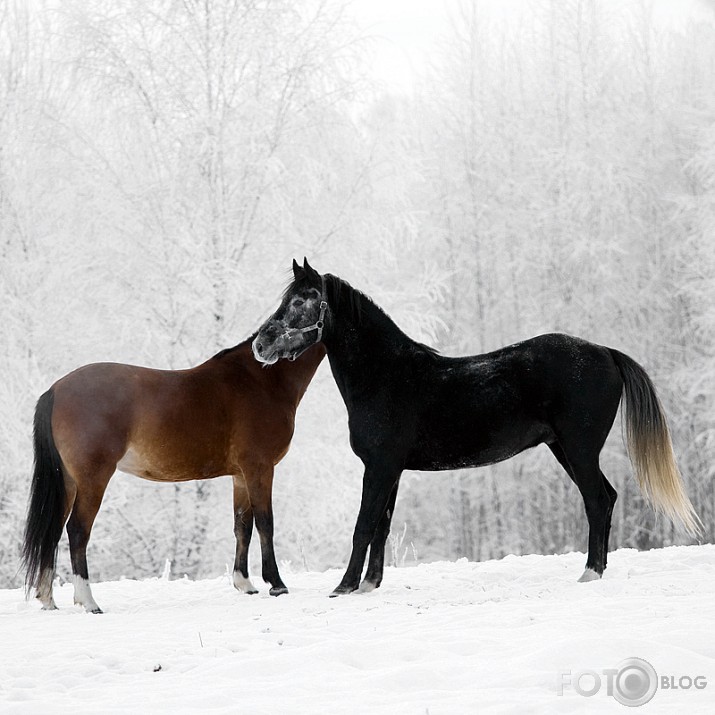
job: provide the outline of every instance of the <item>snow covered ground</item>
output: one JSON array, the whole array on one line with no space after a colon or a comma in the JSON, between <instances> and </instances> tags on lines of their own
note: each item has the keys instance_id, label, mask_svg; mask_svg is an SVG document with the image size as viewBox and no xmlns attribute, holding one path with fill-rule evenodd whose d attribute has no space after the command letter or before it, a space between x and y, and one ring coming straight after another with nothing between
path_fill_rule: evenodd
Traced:
<instances>
[{"instance_id":1,"label":"snow covered ground","mask_svg":"<svg viewBox=\"0 0 715 715\"><path fill-rule=\"evenodd\" d=\"M215 713L407 713L411 714L629 712L607 693L607 670L634 656L650 661L660 679L701 688L658 689L643 713L715 713L715 545L644 551L623 550L612 553L606 577L600 582L576 583L585 561L583 554L513 557L482 563L442 562L386 571L383 586L375 592L328 599L342 573L290 573L285 564L282 571L292 593L279 598L269 598L265 586L257 597L238 594L224 577L205 581L129 580L96 584L93 591L105 614L88 615L73 606L70 585L55 589L59 612L41 612L35 602L26 603L20 590L0 591L0 713L210 712ZM602 686L591 698L578 694L567 682L577 680L582 690L595 689L593 674L578 675L581 671L596 671Z\"/></svg>"}]
</instances>

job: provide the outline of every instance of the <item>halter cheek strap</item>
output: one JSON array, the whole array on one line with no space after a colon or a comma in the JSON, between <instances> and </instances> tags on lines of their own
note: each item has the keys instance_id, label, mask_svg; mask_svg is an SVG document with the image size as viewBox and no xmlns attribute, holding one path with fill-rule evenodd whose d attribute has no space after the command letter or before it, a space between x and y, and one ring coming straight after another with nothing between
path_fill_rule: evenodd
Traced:
<instances>
[{"instance_id":1,"label":"halter cheek strap","mask_svg":"<svg viewBox=\"0 0 715 715\"><path fill-rule=\"evenodd\" d=\"M317 338L316 343L321 341L325 322L325 316L328 306L326 298L325 283L325 277L321 275L321 295L320 310L318 320L314 324L301 328L294 328L286 330L283 336L288 337L293 334L305 333L313 330L317 330ZM299 352L290 356L288 359L294 361L297 357Z\"/></svg>"},{"instance_id":2,"label":"halter cheek strap","mask_svg":"<svg viewBox=\"0 0 715 715\"><path fill-rule=\"evenodd\" d=\"M317 338L316 342L320 342L322 338L322 334L324 327L324 318L327 307L327 301L322 300L320 304L320 312L319 317L316 323L312 325L297 329L297 332L302 333L308 332L313 330L317 330Z\"/></svg>"},{"instance_id":3,"label":"halter cheek strap","mask_svg":"<svg viewBox=\"0 0 715 715\"><path fill-rule=\"evenodd\" d=\"M320 311L318 319L314 324L301 328L295 329L297 332L302 333L308 332L313 330L317 330L317 338L316 342L321 342L323 330L325 325L324 320L328 305L326 300L325 283L325 277L321 275L321 296Z\"/></svg>"}]
</instances>

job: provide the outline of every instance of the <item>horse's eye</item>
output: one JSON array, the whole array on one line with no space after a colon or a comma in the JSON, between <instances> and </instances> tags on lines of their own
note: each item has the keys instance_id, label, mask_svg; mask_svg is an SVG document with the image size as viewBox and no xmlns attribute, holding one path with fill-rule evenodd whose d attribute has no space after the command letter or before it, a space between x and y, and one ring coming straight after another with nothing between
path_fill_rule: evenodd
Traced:
<instances>
[{"instance_id":1,"label":"horse's eye","mask_svg":"<svg viewBox=\"0 0 715 715\"><path fill-rule=\"evenodd\" d=\"M304 300L300 298L296 298L293 302L293 306L295 307L299 307L303 305L304 304Z\"/></svg>"}]
</instances>

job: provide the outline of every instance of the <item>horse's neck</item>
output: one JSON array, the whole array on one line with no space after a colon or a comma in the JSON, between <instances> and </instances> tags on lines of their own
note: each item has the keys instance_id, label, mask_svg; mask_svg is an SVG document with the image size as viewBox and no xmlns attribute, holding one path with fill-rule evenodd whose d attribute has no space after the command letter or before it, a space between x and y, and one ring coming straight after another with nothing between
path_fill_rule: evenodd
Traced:
<instances>
[{"instance_id":1,"label":"horse's neck","mask_svg":"<svg viewBox=\"0 0 715 715\"><path fill-rule=\"evenodd\" d=\"M251 346L252 338L234 347L219 357L214 357L202 366L209 370L222 369L230 382L236 376L246 375L246 370L259 380L266 381L272 389L278 389L289 400L297 404L304 394L326 352L322 344L312 346L294 361L281 360L269 366L265 366L258 362L253 355ZM217 359L222 366L220 369Z\"/></svg>"},{"instance_id":2,"label":"horse's neck","mask_svg":"<svg viewBox=\"0 0 715 715\"><path fill-rule=\"evenodd\" d=\"M310 347L294 361L283 359L272 365L265 372L272 373L271 378L277 381L292 394L297 404L303 396L319 365L326 353L325 346L321 342Z\"/></svg>"},{"instance_id":3,"label":"horse's neck","mask_svg":"<svg viewBox=\"0 0 715 715\"><path fill-rule=\"evenodd\" d=\"M373 383L380 374L392 371L399 362L415 343L381 310L373 304L364 304L363 315L359 318L355 315L355 311L347 311L335 317L333 328L326 341L331 368L341 393L346 397L346 390Z\"/></svg>"}]
</instances>

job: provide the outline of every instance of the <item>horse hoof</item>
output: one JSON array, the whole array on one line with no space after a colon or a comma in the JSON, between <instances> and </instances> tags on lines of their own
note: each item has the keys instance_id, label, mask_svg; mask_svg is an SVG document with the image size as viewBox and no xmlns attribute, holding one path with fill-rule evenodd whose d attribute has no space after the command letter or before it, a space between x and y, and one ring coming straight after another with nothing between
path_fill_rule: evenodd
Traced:
<instances>
[{"instance_id":1,"label":"horse hoof","mask_svg":"<svg viewBox=\"0 0 715 715\"><path fill-rule=\"evenodd\" d=\"M238 588L237 586L236 590L240 593L248 595L253 595L258 593L259 592L257 588L251 585L250 587L244 588Z\"/></svg>"},{"instance_id":2,"label":"horse hoof","mask_svg":"<svg viewBox=\"0 0 715 715\"><path fill-rule=\"evenodd\" d=\"M593 570L594 569L587 568L582 575L578 580L578 582L588 582L597 580L601 579L602 575Z\"/></svg>"},{"instance_id":3,"label":"horse hoof","mask_svg":"<svg viewBox=\"0 0 715 715\"><path fill-rule=\"evenodd\" d=\"M378 584L374 582L366 580L363 580L358 590L362 593L368 593L373 591L378 588Z\"/></svg>"},{"instance_id":4,"label":"horse hoof","mask_svg":"<svg viewBox=\"0 0 715 715\"><path fill-rule=\"evenodd\" d=\"M347 586L342 586L342 585L335 588L333 592L329 594L329 598L333 598L351 593L357 589L353 587Z\"/></svg>"},{"instance_id":5,"label":"horse hoof","mask_svg":"<svg viewBox=\"0 0 715 715\"><path fill-rule=\"evenodd\" d=\"M269 592L271 596L277 596L281 595L286 594L289 592L287 588L288 587L282 586L280 587L272 587Z\"/></svg>"},{"instance_id":6,"label":"horse hoof","mask_svg":"<svg viewBox=\"0 0 715 715\"><path fill-rule=\"evenodd\" d=\"M103 612L101 608L97 607L88 612L95 614L103 614Z\"/></svg>"}]
</instances>

